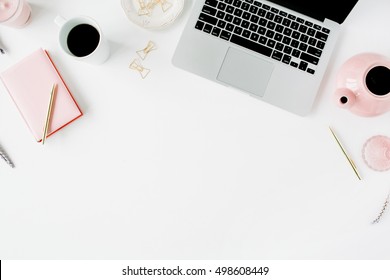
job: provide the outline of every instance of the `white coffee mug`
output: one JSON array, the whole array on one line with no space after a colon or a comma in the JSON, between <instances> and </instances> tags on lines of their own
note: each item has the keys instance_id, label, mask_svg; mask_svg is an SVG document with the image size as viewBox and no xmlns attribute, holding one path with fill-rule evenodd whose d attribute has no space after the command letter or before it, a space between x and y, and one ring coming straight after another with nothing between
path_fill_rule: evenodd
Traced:
<instances>
[{"instance_id":1,"label":"white coffee mug","mask_svg":"<svg viewBox=\"0 0 390 280\"><path fill-rule=\"evenodd\" d=\"M101 64L107 60L110 54L110 50L108 42L106 41L98 24L91 18L84 16L75 17L67 20L60 16L57 16L54 21L60 27L59 36L59 44L62 50L68 55L78 60L94 64Z\"/></svg>"}]
</instances>

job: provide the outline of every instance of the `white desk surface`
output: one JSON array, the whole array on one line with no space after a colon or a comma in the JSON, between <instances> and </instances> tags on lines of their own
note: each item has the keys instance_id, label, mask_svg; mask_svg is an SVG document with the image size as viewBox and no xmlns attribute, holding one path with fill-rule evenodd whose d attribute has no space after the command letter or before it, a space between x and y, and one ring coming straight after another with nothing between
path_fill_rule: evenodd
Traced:
<instances>
[{"instance_id":1,"label":"white desk surface","mask_svg":"<svg viewBox=\"0 0 390 280\"><path fill-rule=\"evenodd\" d=\"M368 51L390 55L390 0L360 0L344 25L341 37L311 115L303 118L286 112L246 95L185 72L172 66L171 58L194 1L186 1L184 13L172 27L159 31L148 31L135 26L126 18L119 1L29 0L33 10L31 23L22 30L0 27L0 40L9 53L0 57L0 72L42 46L48 50L85 115L47 140L45 147L36 143L4 88L0 84L0 143L16 164L15 170L0 161L0 259L390 259L390 213L386 213L379 224L371 224L381 209L390 187L390 172L374 172L363 163L361 152L364 142L373 135L381 134L390 136L390 113L374 118L362 118L336 107L332 100L337 70L344 61L355 54ZM57 43L58 28L52 21L59 13L66 18L85 14L97 20L110 43L112 56L104 65L93 66L70 59L61 52ZM142 49L150 39L158 43L158 49L143 63L153 71L145 80L127 67L138 49ZM356 164L364 180L359 181L328 130L328 124L333 126Z\"/></svg>"}]
</instances>

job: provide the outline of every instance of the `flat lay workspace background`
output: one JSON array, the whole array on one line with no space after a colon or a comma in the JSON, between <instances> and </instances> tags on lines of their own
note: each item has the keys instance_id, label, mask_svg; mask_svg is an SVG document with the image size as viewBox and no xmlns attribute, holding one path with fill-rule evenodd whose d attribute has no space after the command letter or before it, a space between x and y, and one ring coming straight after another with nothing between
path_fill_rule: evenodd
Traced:
<instances>
[{"instance_id":1,"label":"flat lay workspace background","mask_svg":"<svg viewBox=\"0 0 390 280\"><path fill-rule=\"evenodd\" d=\"M390 57L390 35L388 31L390 2L386 0L360 0L344 24L340 39L311 114L307 117L299 117L236 91L185 72L172 66L171 59L194 0L186 1L183 13L170 27L155 32L143 29L128 21L119 1L29 0L32 10L31 22L23 30L0 26L0 42L8 54L0 56L0 72L39 48L47 49L84 114L81 118L47 139L47 143L43 146L35 141L16 109L4 87L0 84L0 143L17 166L13 170L0 161L0 259L390 259L390 213L385 214L379 224L370 224L378 215L390 188L390 172L376 172L366 166L360 154L364 143L371 136L381 134L390 136L390 113L372 118L362 118L335 106L332 99L337 71L345 60L360 52L376 52ZM59 50L58 29L53 20L57 15L69 18L80 15L90 16L98 22L111 47L111 56L103 65L92 65L71 59ZM154 41L159 49L152 52L143 64L152 70L145 80L129 67L130 62L149 40ZM363 180L359 181L330 133L328 126L333 128L355 162Z\"/></svg>"}]
</instances>

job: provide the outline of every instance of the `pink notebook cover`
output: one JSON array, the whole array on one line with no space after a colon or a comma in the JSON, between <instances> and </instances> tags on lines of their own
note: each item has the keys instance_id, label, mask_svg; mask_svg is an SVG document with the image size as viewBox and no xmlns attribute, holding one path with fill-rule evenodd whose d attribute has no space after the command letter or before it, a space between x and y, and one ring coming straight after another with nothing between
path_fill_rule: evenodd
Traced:
<instances>
[{"instance_id":1,"label":"pink notebook cover","mask_svg":"<svg viewBox=\"0 0 390 280\"><path fill-rule=\"evenodd\" d=\"M52 107L50 123L48 131L48 136L52 134L81 116L82 112L61 77L48 54L45 50L39 49L28 56L16 64L0 74L0 77L14 102L30 130L38 142L42 140L51 91L54 82L58 85Z\"/></svg>"}]
</instances>

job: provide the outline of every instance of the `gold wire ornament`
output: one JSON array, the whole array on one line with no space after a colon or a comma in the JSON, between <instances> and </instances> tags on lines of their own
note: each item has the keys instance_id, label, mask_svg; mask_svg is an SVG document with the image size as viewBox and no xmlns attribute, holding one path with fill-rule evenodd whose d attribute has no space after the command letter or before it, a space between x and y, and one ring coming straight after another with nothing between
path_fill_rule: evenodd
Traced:
<instances>
[{"instance_id":1,"label":"gold wire ornament","mask_svg":"<svg viewBox=\"0 0 390 280\"><path fill-rule=\"evenodd\" d=\"M139 72L143 80L144 79L147 77L151 70L142 66L142 65L138 59L134 59L129 66L129 68Z\"/></svg>"},{"instance_id":2,"label":"gold wire ornament","mask_svg":"<svg viewBox=\"0 0 390 280\"><path fill-rule=\"evenodd\" d=\"M156 50L157 48L155 43L151 41L149 41L147 45L144 49L136 51L136 52L141 59L144 60L145 60L148 55L151 51Z\"/></svg>"}]
</instances>

